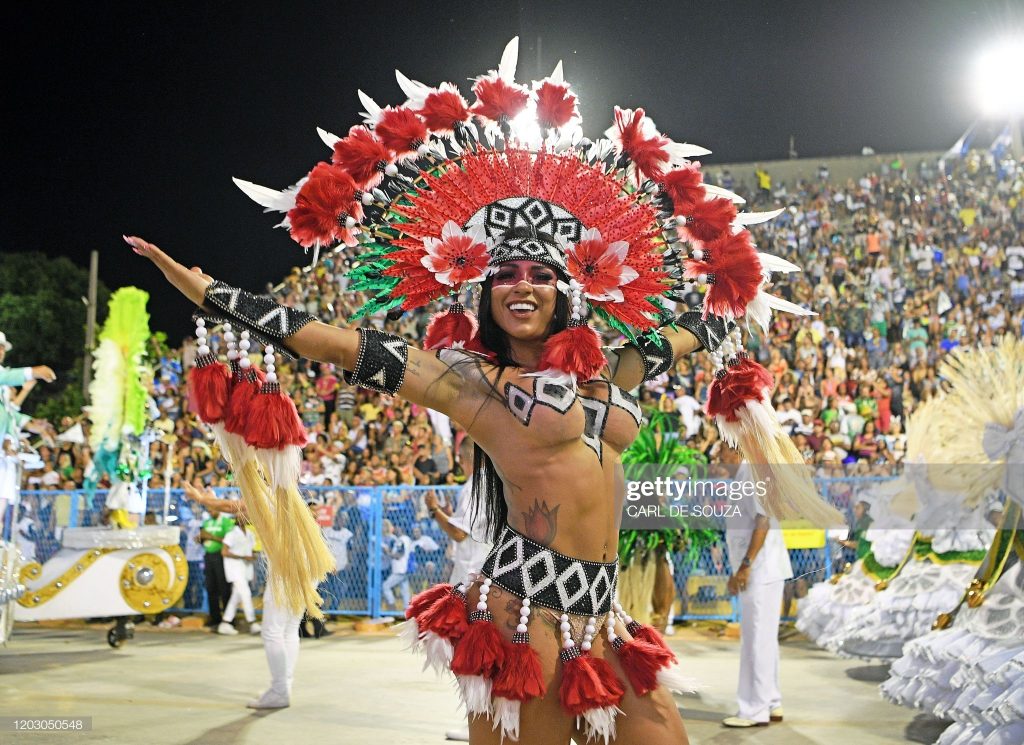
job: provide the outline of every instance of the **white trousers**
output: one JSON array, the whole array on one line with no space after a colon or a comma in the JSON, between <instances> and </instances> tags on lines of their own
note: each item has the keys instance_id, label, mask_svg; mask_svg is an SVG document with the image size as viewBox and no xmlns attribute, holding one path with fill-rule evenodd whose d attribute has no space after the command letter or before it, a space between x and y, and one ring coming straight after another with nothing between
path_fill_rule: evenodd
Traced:
<instances>
[{"instance_id":1,"label":"white trousers","mask_svg":"<svg viewBox=\"0 0 1024 745\"><path fill-rule=\"evenodd\" d=\"M384 582L382 586L382 591L386 602L390 605L394 605L395 601L395 597L393 591L395 587L398 587L404 602L404 606L408 606L410 601L410 586L407 574L398 574L392 573Z\"/></svg>"},{"instance_id":2,"label":"white trousers","mask_svg":"<svg viewBox=\"0 0 1024 745\"><path fill-rule=\"evenodd\" d=\"M272 588L274 582L268 572L266 587L263 598L263 615L261 629L261 635L267 660L271 675L271 691L286 697L290 697L295 668L299 651L298 627L301 621L301 614L295 614L276 602Z\"/></svg>"},{"instance_id":3,"label":"white trousers","mask_svg":"<svg viewBox=\"0 0 1024 745\"><path fill-rule=\"evenodd\" d=\"M222 620L230 624L234 620L236 612L241 603L245 619L251 624L255 621L255 614L253 606L251 589L247 580L231 582L232 591L228 602L222 616Z\"/></svg>"},{"instance_id":4,"label":"white trousers","mask_svg":"<svg viewBox=\"0 0 1024 745\"><path fill-rule=\"evenodd\" d=\"M784 581L761 582L753 572L746 590L740 593L741 617L741 638L739 682L737 691L738 717L757 722L768 722L771 709L781 706L781 694L779 686L779 651L778 636Z\"/></svg>"}]
</instances>

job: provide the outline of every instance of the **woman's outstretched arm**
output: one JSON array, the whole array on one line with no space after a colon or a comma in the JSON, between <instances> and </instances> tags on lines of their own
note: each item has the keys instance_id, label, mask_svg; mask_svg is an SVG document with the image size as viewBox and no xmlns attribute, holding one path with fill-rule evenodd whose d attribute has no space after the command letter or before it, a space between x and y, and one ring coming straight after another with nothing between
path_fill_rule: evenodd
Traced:
<instances>
[{"instance_id":1,"label":"woman's outstretched arm","mask_svg":"<svg viewBox=\"0 0 1024 745\"><path fill-rule=\"evenodd\" d=\"M480 408L484 394L480 385L467 382L459 372L433 354L411 346L398 337L371 329L345 329L314 321L306 322L295 331L288 334L284 342L289 350L302 357L338 365L350 373L350 382L398 395L412 402L447 414L458 422L469 421ZM176 261L155 245L137 237L124 237L136 254L149 259L161 270L168 282L194 303L213 313L221 313L225 306L222 301L212 302L208 292L215 281L196 267L189 269ZM219 284L213 289L220 291L223 287Z\"/></svg>"}]
</instances>

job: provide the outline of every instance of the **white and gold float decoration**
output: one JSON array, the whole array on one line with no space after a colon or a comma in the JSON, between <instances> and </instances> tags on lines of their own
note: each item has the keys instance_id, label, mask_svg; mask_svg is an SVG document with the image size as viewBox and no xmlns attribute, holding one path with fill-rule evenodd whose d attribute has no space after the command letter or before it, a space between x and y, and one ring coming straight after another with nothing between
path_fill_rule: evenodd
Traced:
<instances>
[{"instance_id":1,"label":"white and gold float decoration","mask_svg":"<svg viewBox=\"0 0 1024 745\"><path fill-rule=\"evenodd\" d=\"M108 617L155 614L172 607L182 595L188 580L188 564L179 545L180 532L178 528L165 526L143 526L135 529L69 528L64 531L62 548L43 565L33 562L23 565L19 573L19 582L27 588L17 601L15 621L32 621L104 616Z\"/></svg>"}]
</instances>

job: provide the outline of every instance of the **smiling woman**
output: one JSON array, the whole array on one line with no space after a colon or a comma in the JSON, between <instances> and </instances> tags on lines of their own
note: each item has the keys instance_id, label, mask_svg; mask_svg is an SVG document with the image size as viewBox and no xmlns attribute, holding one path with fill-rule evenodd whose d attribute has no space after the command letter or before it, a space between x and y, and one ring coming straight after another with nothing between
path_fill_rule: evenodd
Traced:
<instances>
[{"instance_id":1,"label":"smiling woman","mask_svg":"<svg viewBox=\"0 0 1024 745\"><path fill-rule=\"evenodd\" d=\"M349 287L370 297L354 318L411 311L447 299L451 305L431 321L422 350L379 328L342 329L185 269L153 245L132 238L136 251L152 259L191 300L278 349L341 366L349 383L392 394L444 413L465 428L476 444L473 495L477 511L487 515L495 547L469 585L433 587L411 601L403 634L437 666L455 673L469 716L472 743L499 743L506 738L541 745L591 740L677 744L687 738L669 689L685 687L673 654L654 630L634 622L615 601L618 534L624 497L621 454L637 435L642 413L630 390L668 370L683 356L704 348L718 368L710 409L745 446L802 463L762 400L771 376L743 354L740 332L733 320L746 314L766 325L773 308L801 311L762 292L771 270L794 271L797 267L755 250L743 226L771 218L771 214L736 215L735 194L704 188L696 157L708 151L663 137L641 110L617 110L607 140L583 140L575 97L560 70L529 88L514 82L518 41L512 40L495 71L476 79L472 108L451 83L432 88L396 73L408 102L384 109L360 93L367 121L340 138L320 130L334 161L319 164L295 187L280 192L235 180L248 195L269 209L287 213L283 223L302 246L352 245L357 256ZM675 316L666 309L694 279L706 286L705 307ZM605 350L589 319L598 319L627 338L625 346ZM789 505L820 501L797 477L790 477ZM524 116L535 118L543 145L516 137ZM462 305L479 289L479 320Z\"/></svg>"}]
</instances>

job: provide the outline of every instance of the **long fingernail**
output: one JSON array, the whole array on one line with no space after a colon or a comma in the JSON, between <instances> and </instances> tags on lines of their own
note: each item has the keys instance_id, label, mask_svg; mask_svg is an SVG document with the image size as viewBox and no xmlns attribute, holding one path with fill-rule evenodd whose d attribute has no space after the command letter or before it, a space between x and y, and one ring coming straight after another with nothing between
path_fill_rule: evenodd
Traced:
<instances>
[{"instance_id":1,"label":"long fingernail","mask_svg":"<svg viewBox=\"0 0 1024 745\"><path fill-rule=\"evenodd\" d=\"M134 243L133 239L125 235L122 235L122 237L128 245L135 247L135 243Z\"/></svg>"}]
</instances>

